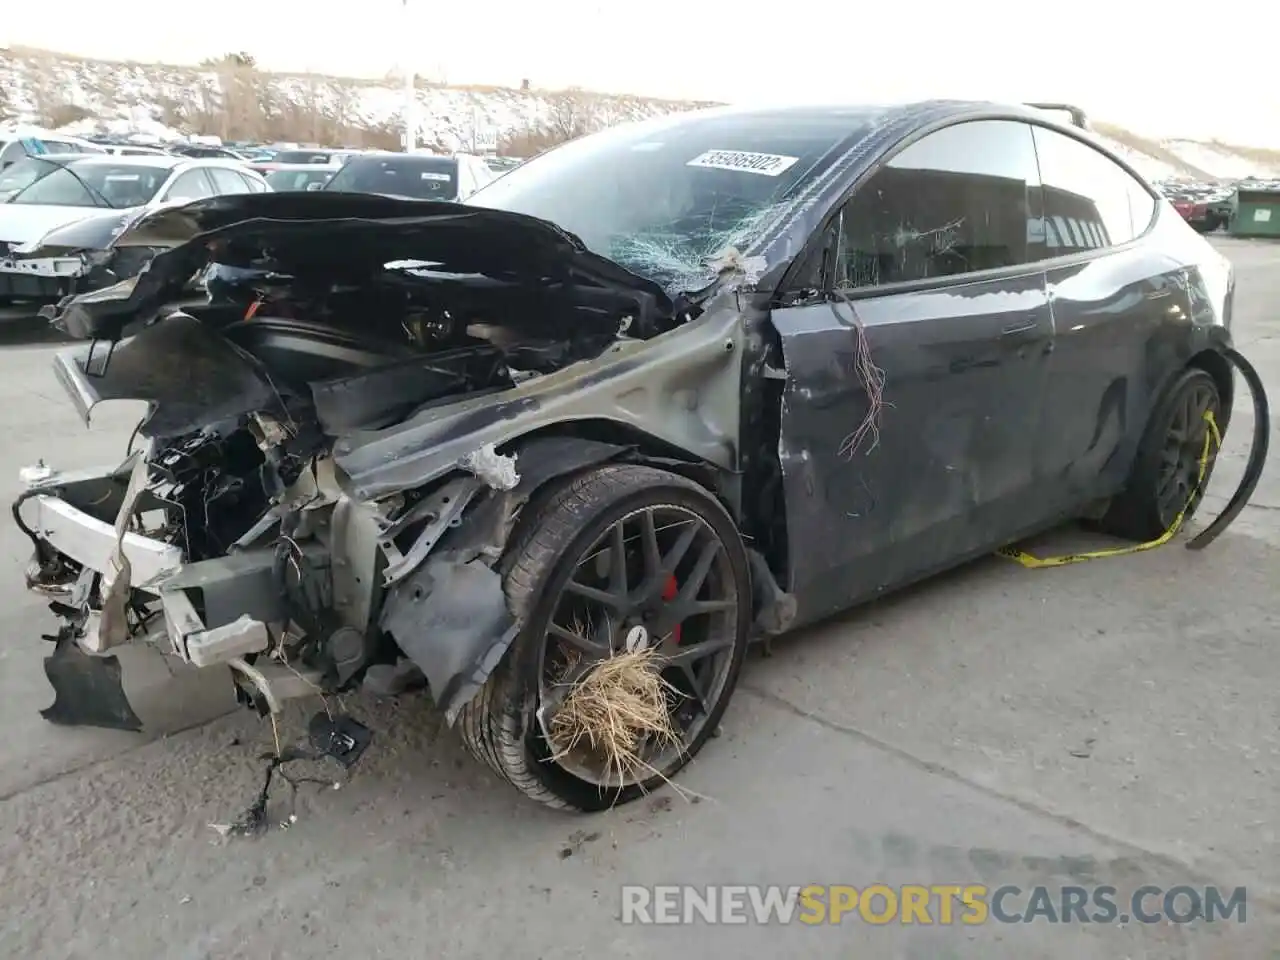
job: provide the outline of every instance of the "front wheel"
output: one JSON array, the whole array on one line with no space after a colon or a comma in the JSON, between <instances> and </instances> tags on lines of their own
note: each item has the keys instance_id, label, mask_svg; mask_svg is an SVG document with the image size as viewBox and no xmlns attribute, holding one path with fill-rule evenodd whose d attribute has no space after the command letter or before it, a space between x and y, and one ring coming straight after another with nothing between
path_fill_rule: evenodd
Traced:
<instances>
[{"instance_id":1,"label":"front wheel","mask_svg":"<svg viewBox=\"0 0 1280 960\"><path fill-rule=\"evenodd\" d=\"M1209 459L1201 477L1201 462L1209 429L1206 414L1211 413L1220 429L1225 429L1220 393L1214 378L1200 368L1189 368L1179 376L1149 420L1125 489L1111 504L1101 523L1102 529L1119 536L1143 542L1158 539L1170 529L1181 513L1184 521L1194 516L1212 473L1213 459L1217 452L1210 440Z\"/></svg>"},{"instance_id":2,"label":"front wheel","mask_svg":"<svg viewBox=\"0 0 1280 960\"><path fill-rule=\"evenodd\" d=\"M508 605L524 625L509 651L477 695L460 711L459 728L470 752L529 797L562 809L596 811L633 800L668 781L698 752L717 727L735 687L746 650L751 611L748 557L735 523L721 504L702 487L676 474L639 465L610 465L582 474L540 497L529 508L502 563Z\"/></svg>"}]
</instances>

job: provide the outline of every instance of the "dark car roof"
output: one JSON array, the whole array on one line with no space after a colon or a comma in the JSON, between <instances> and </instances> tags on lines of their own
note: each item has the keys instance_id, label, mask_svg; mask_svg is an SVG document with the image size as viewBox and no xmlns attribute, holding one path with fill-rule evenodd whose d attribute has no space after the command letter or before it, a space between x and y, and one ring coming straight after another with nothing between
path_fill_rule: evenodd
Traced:
<instances>
[{"instance_id":1,"label":"dark car roof","mask_svg":"<svg viewBox=\"0 0 1280 960\"><path fill-rule=\"evenodd\" d=\"M404 153L389 151L381 151L355 154L346 162L349 164L364 161L385 161L389 159L394 159L404 162L420 162L437 164L441 162L457 163L457 158L452 156L432 154Z\"/></svg>"},{"instance_id":2,"label":"dark car roof","mask_svg":"<svg viewBox=\"0 0 1280 960\"><path fill-rule=\"evenodd\" d=\"M660 119L682 120L693 123L724 117L731 117L747 123L788 118L818 122L842 119L855 122L864 122L878 118L886 120L928 113L932 115L953 115L999 113L1055 122L1047 113L1024 104L1010 104L987 101L955 100L934 100L903 102L796 103L761 106L719 106L663 115Z\"/></svg>"}]
</instances>

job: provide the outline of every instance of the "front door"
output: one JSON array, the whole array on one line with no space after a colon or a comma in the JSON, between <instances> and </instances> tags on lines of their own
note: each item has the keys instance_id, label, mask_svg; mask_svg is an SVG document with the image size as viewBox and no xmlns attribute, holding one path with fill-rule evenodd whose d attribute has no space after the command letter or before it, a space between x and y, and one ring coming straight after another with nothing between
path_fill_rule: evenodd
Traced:
<instances>
[{"instance_id":1,"label":"front door","mask_svg":"<svg viewBox=\"0 0 1280 960\"><path fill-rule=\"evenodd\" d=\"M834 290L831 301L776 309L773 314L786 364L780 441L792 562L791 590L798 597L800 619L808 622L992 548L1034 525L1039 517L1035 456L1053 329L1038 245L1039 190L1030 127L1014 121L979 121L945 128L907 148L855 192L830 228L836 252L826 279ZM862 428L878 396L879 412L872 429Z\"/></svg>"}]
</instances>

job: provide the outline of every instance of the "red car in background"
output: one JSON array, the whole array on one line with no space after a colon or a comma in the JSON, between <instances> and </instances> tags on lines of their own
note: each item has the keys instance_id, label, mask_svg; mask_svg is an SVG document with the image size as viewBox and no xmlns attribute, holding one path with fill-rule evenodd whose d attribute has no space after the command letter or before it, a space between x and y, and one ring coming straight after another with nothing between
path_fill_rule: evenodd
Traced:
<instances>
[{"instance_id":1,"label":"red car in background","mask_svg":"<svg viewBox=\"0 0 1280 960\"><path fill-rule=\"evenodd\" d=\"M1216 184L1199 188L1192 187L1166 188L1163 192L1178 213L1198 232L1207 233L1227 226L1230 221L1232 208L1232 191Z\"/></svg>"}]
</instances>

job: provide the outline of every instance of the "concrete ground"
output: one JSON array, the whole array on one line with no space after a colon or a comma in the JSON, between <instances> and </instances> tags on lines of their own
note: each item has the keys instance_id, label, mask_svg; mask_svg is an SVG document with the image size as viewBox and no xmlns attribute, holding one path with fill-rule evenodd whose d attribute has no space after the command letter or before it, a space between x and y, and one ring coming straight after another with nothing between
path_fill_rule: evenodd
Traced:
<instances>
[{"instance_id":1,"label":"concrete ground","mask_svg":"<svg viewBox=\"0 0 1280 960\"><path fill-rule=\"evenodd\" d=\"M1272 645L1280 634L1280 479L1272 467L1248 511L1210 550L1194 555L1177 544L1137 556L1036 572L990 558L777 645L774 657L750 662L719 738L680 779L681 788L597 817L560 816L527 802L470 761L423 703L349 704L381 732L351 777L326 767L319 783L273 792L272 819L285 824L259 839L226 839L209 826L237 817L258 791L271 729L242 711L223 716L225 687L140 669L167 737L54 728L35 713L52 699L40 665L47 612L19 587L28 549L10 523L0 525L0 614L6 626L0 661L0 855L0 957L33 958L421 957L466 958L741 956L748 958L1279 958L1280 812L1280 671ZM851 917L840 926L637 926L620 924L620 884L871 884L1116 885L1248 886L1246 923L875 926ZM16 494L18 467L50 453L62 468L115 458L134 419L130 411L111 411L92 432L84 432L48 371L50 348L25 327L0 329L0 495ZM1219 241L1238 266L1237 338L1280 395L1280 246ZM1233 490L1251 430L1251 412L1239 409L1208 507ZM1082 534L1068 531L1046 538L1045 551L1080 545ZM307 712L300 708L280 727L283 739L300 737Z\"/></svg>"}]
</instances>

